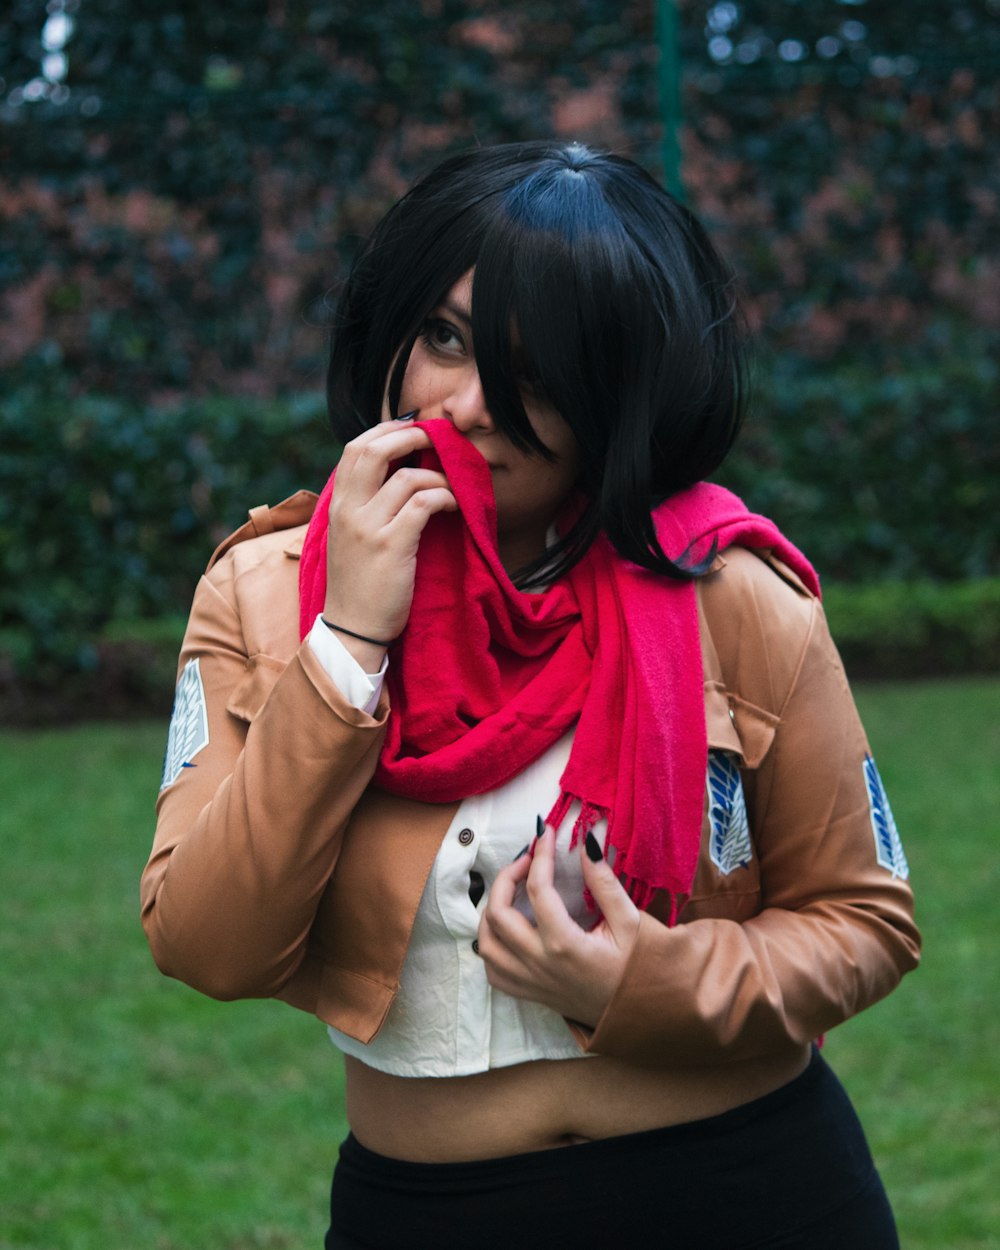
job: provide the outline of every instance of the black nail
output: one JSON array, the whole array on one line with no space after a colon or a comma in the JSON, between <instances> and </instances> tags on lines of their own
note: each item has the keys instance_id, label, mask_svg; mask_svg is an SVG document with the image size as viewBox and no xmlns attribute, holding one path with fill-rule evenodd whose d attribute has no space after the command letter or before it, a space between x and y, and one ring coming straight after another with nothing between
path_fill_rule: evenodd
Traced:
<instances>
[{"instance_id":1,"label":"black nail","mask_svg":"<svg viewBox=\"0 0 1000 1250\"><path fill-rule=\"evenodd\" d=\"M592 832L588 831L585 841L585 850L590 860L595 863L599 862L604 858L598 842Z\"/></svg>"},{"instance_id":2,"label":"black nail","mask_svg":"<svg viewBox=\"0 0 1000 1250\"><path fill-rule=\"evenodd\" d=\"M417 417L420 410L416 409L404 414L397 415L394 419L398 421L410 421Z\"/></svg>"},{"instance_id":3,"label":"black nail","mask_svg":"<svg viewBox=\"0 0 1000 1250\"><path fill-rule=\"evenodd\" d=\"M545 823L542 817L539 814L536 818L536 838L541 838L545 831Z\"/></svg>"},{"instance_id":4,"label":"black nail","mask_svg":"<svg viewBox=\"0 0 1000 1250\"><path fill-rule=\"evenodd\" d=\"M517 854L512 862L515 862L525 855L528 852L529 846L527 843Z\"/></svg>"}]
</instances>

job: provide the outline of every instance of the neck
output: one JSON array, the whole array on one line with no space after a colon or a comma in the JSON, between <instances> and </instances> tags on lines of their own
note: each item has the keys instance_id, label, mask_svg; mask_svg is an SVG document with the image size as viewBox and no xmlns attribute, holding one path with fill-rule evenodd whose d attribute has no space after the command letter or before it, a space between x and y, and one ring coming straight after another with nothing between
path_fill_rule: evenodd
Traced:
<instances>
[{"instance_id":1,"label":"neck","mask_svg":"<svg viewBox=\"0 0 1000 1250\"><path fill-rule=\"evenodd\" d=\"M498 553L502 564L508 575L512 576L543 555L546 550L546 532L539 534L500 535L498 539Z\"/></svg>"}]
</instances>

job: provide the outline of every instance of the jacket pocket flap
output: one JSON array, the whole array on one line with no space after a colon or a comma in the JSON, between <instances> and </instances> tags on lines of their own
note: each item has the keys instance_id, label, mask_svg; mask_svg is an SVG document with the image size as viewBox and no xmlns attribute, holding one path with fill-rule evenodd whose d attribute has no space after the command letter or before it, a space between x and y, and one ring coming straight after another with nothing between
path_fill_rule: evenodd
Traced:
<instances>
[{"instance_id":1,"label":"jacket pocket flap","mask_svg":"<svg viewBox=\"0 0 1000 1250\"><path fill-rule=\"evenodd\" d=\"M737 733L728 694L720 684L712 682L705 685L705 700L707 743L710 750L723 751L738 757L742 765L744 758L743 746Z\"/></svg>"},{"instance_id":2,"label":"jacket pocket flap","mask_svg":"<svg viewBox=\"0 0 1000 1250\"><path fill-rule=\"evenodd\" d=\"M244 675L234 689L225 709L234 717L249 723L257 716L267 699L277 679L286 666L283 662L262 654L258 654L248 658Z\"/></svg>"},{"instance_id":3,"label":"jacket pocket flap","mask_svg":"<svg viewBox=\"0 0 1000 1250\"><path fill-rule=\"evenodd\" d=\"M780 718L774 714L745 701L734 695L729 695L735 727L742 744L745 766L750 769L758 768L771 747Z\"/></svg>"},{"instance_id":4,"label":"jacket pocket flap","mask_svg":"<svg viewBox=\"0 0 1000 1250\"><path fill-rule=\"evenodd\" d=\"M757 769L770 748L780 718L730 693L720 683L710 682L705 685L705 698L707 741L709 749L728 752L737 758L741 768Z\"/></svg>"}]
</instances>

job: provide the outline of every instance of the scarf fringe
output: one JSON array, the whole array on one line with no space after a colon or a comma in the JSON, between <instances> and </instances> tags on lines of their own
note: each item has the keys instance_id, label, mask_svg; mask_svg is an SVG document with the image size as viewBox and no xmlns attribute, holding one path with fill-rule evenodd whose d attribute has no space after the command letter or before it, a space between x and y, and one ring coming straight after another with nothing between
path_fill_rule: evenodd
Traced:
<instances>
[{"instance_id":1,"label":"scarf fringe","mask_svg":"<svg viewBox=\"0 0 1000 1250\"><path fill-rule=\"evenodd\" d=\"M557 830L561 825L567 814L575 796L565 791L561 791L545 821L546 825Z\"/></svg>"},{"instance_id":2,"label":"scarf fringe","mask_svg":"<svg viewBox=\"0 0 1000 1250\"><path fill-rule=\"evenodd\" d=\"M590 802L563 790L558 797L545 822L550 828L558 830L565 819L574 801L579 802L581 806L571 832L569 850L574 850L602 818L608 820L609 832L605 837L602 852L607 860L610 832L610 810ZM657 892L656 888L649 883L614 869L620 882L637 908L642 911L647 911ZM670 910L667 925L673 928L677 923L682 895L670 890ZM589 913L597 913L599 909L591 891L585 887L583 892L585 904Z\"/></svg>"},{"instance_id":3,"label":"scarf fringe","mask_svg":"<svg viewBox=\"0 0 1000 1250\"><path fill-rule=\"evenodd\" d=\"M574 801L581 803L581 809L575 820L571 834L570 849L576 849L582 839L591 832L601 819L607 820L610 828L611 813L609 808L591 802L569 792L561 791L545 822L549 827L557 830L563 823ZM602 853L607 854L607 835Z\"/></svg>"}]
</instances>

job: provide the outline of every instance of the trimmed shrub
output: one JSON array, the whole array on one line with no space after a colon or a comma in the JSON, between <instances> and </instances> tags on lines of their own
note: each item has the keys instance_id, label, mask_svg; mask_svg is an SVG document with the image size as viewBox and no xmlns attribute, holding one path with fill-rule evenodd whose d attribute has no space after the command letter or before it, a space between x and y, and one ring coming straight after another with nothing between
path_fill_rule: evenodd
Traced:
<instances>
[{"instance_id":1,"label":"trimmed shrub","mask_svg":"<svg viewBox=\"0 0 1000 1250\"><path fill-rule=\"evenodd\" d=\"M975 581L948 584L929 582L888 582L862 586L832 584L824 589L824 602L831 629L849 674L855 678L885 679L1000 672L1000 577Z\"/></svg>"},{"instance_id":2,"label":"trimmed shrub","mask_svg":"<svg viewBox=\"0 0 1000 1250\"><path fill-rule=\"evenodd\" d=\"M142 409L106 396L73 397L68 381L54 385L50 374L6 396L0 461L0 656L6 670L53 684L69 671L85 672L97 663L96 639L109 622L183 614L212 547L258 503L273 503L302 487L320 489L338 452L326 431L321 397L313 393L282 402L214 398ZM975 343L958 344L943 364L933 369L902 360L896 373L874 374L857 367L803 369L783 360L761 376L752 419L721 478L755 509L773 517L814 562L826 582L952 581L1000 576L1000 510L990 504L1000 472L1000 441L983 415L1000 411L997 364Z\"/></svg>"},{"instance_id":3,"label":"trimmed shrub","mask_svg":"<svg viewBox=\"0 0 1000 1250\"><path fill-rule=\"evenodd\" d=\"M843 582L937 579L949 581L1000 575L1000 509L997 505L997 483L1000 479L1000 364L987 336L955 335L934 360L912 352L897 352L882 370L854 362L822 365L785 357L761 363L749 424L719 478L756 510L772 517L807 553L824 578Z\"/></svg>"},{"instance_id":4,"label":"trimmed shrub","mask_svg":"<svg viewBox=\"0 0 1000 1250\"><path fill-rule=\"evenodd\" d=\"M71 397L67 386L25 387L6 397L0 463L0 651L7 673L29 673L40 684L57 683L66 673L90 670L98 661L95 641L109 620L147 618L186 612L196 581L216 543L245 518L248 507L279 500L302 486L322 486L338 452L325 428L321 398L311 395L279 404L217 398L164 408L138 409L106 396Z\"/></svg>"}]
</instances>

